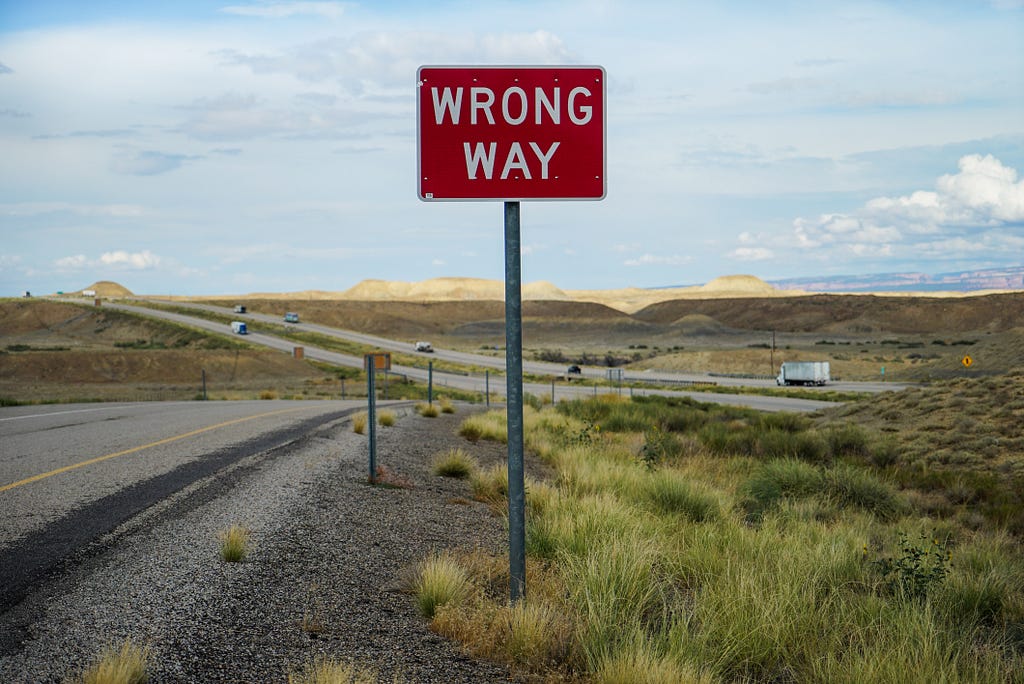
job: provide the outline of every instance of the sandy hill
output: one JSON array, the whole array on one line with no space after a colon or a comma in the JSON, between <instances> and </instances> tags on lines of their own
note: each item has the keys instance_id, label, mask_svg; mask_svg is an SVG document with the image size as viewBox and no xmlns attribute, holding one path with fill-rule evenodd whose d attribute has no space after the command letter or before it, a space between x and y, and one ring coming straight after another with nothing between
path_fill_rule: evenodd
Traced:
<instances>
[{"instance_id":1,"label":"sandy hill","mask_svg":"<svg viewBox=\"0 0 1024 684\"><path fill-rule=\"evenodd\" d=\"M504 301L504 281L472 278L442 277L416 283L376 280L365 280L346 291L339 293L337 298L342 299L370 301L381 300L406 301L464 301L481 300ZM549 282L541 281L525 284L522 289L522 298L530 300L565 301L571 299L567 294Z\"/></svg>"},{"instance_id":2,"label":"sandy hill","mask_svg":"<svg viewBox=\"0 0 1024 684\"><path fill-rule=\"evenodd\" d=\"M93 291L99 297L130 297L134 295L129 289L113 281L98 281L74 294L81 294L87 291Z\"/></svg>"}]
</instances>

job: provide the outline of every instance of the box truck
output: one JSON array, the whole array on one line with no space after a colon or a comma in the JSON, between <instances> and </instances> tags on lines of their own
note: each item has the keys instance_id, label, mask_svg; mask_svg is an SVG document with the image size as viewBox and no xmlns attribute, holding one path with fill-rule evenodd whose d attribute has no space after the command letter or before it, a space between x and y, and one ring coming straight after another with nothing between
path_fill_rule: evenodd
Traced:
<instances>
[{"instance_id":1,"label":"box truck","mask_svg":"<svg viewBox=\"0 0 1024 684\"><path fill-rule=\"evenodd\" d=\"M245 322L237 321L233 321L231 324L231 328L234 333L238 334L243 335L247 334L247 325Z\"/></svg>"},{"instance_id":2,"label":"box truck","mask_svg":"<svg viewBox=\"0 0 1024 684\"><path fill-rule=\"evenodd\" d=\"M245 314L246 312L246 307L243 305L235 305L234 308L234 312L240 314Z\"/></svg>"},{"instance_id":3,"label":"box truck","mask_svg":"<svg viewBox=\"0 0 1024 684\"><path fill-rule=\"evenodd\" d=\"M777 385L824 385L830 381L830 367L829 362L785 362L781 366L777 381Z\"/></svg>"}]
</instances>

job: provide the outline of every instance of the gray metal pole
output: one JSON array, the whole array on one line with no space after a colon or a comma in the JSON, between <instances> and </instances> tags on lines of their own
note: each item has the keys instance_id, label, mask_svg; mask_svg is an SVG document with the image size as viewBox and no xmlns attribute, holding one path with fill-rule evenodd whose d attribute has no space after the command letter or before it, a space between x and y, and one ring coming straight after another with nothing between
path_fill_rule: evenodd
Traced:
<instances>
[{"instance_id":1,"label":"gray metal pole","mask_svg":"<svg viewBox=\"0 0 1024 684\"><path fill-rule=\"evenodd\" d=\"M375 358L371 356L369 367L367 371L368 418L369 432L369 482L373 485L376 481L376 430L375 403L376 399L375 394Z\"/></svg>"},{"instance_id":2,"label":"gray metal pole","mask_svg":"<svg viewBox=\"0 0 1024 684\"><path fill-rule=\"evenodd\" d=\"M432 380L433 370L432 361L428 361L428 405L432 405Z\"/></svg>"},{"instance_id":3,"label":"gray metal pole","mask_svg":"<svg viewBox=\"0 0 1024 684\"><path fill-rule=\"evenodd\" d=\"M510 598L513 603L525 598L526 592L525 559L525 507L523 445L522 329L521 272L520 202L504 202L505 262L506 374L507 402L509 526Z\"/></svg>"}]
</instances>

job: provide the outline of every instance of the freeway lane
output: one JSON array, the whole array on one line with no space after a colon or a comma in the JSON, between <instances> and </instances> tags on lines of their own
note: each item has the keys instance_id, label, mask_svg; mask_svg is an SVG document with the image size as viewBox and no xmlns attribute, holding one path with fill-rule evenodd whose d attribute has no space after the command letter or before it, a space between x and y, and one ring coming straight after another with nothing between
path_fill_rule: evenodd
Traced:
<instances>
[{"instance_id":1,"label":"freeway lane","mask_svg":"<svg viewBox=\"0 0 1024 684\"><path fill-rule=\"evenodd\" d=\"M752 395L738 395L666 390L642 389L640 393L670 396L686 396L702 401L748 407L769 411L813 411L836 404L822 401ZM104 306L142 315L165 319L227 335L227 325L176 313L110 302ZM302 322L299 328L384 349L409 353L411 345L382 338ZM472 392L484 393L487 380L480 375L462 375L434 370L433 377L435 388L451 387ZM537 383L524 383L524 391L539 396L551 396L552 389L556 400L593 395L593 388L579 387L570 383L543 384ZM306 358L344 366L362 368L363 358L304 345ZM472 365L491 367L504 371L504 359L453 351L437 351L434 357ZM714 381L724 385L738 385L771 386L773 381L683 375L664 373L647 376L672 381ZM290 352L296 344L267 334L251 333L246 336L248 342ZM392 364L392 372L423 382L429 377L425 368ZM537 362L524 362L524 372L559 375L563 367ZM188 303L186 308L196 308L234 317L228 308ZM505 378L491 378L489 384L490 391L499 395L505 394ZM277 324L282 323L278 318L262 314L248 313L243 318ZM604 377L598 370L586 369L592 377ZM896 384L884 386L887 391L902 388ZM183 303L173 302L178 307Z\"/></svg>"},{"instance_id":2,"label":"freeway lane","mask_svg":"<svg viewBox=\"0 0 1024 684\"><path fill-rule=\"evenodd\" d=\"M243 459L304 437L319 426L364 408L366 402L348 401L288 402L257 401L249 402L180 402L129 404L7 407L0 409L0 553L0 610L13 605L28 586L49 572L61 560L139 512L178 491Z\"/></svg>"}]
</instances>

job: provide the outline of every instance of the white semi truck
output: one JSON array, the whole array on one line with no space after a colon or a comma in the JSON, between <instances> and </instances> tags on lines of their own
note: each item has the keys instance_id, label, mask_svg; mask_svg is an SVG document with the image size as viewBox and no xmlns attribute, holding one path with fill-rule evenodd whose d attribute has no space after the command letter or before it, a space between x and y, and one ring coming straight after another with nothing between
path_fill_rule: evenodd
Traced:
<instances>
[{"instance_id":1,"label":"white semi truck","mask_svg":"<svg viewBox=\"0 0 1024 684\"><path fill-rule=\"evenodd\" d=\"M243 335L247 334L247 325L245 322L237 321L233 321L231 324L232 331L237 334Z\"/></svg>"},{"instance_id":2,"label":"white semi truck","mask_svg":"<svg viewBox=\"0 0 1024 684\"><path fill-rule=\"evenodd\" d=\"M824 385L830 382L830 362L784 362L781 366L777 381L777 385Z\"/></svg>"}]
</instances>

